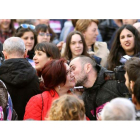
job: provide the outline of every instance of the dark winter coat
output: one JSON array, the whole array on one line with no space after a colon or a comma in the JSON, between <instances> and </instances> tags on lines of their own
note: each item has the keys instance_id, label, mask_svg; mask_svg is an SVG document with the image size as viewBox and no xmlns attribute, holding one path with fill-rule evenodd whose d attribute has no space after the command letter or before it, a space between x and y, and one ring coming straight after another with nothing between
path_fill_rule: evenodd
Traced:
<instances>
[{"instance_id":1,"label":"dark winter coat","mask_svg":"<svg viewBox=\"0 0 140 140\"><path fill-rule=\"evenodd\" d=\"M118 91L117 86L118 84L116 80L111 80L105 81L104 78L104 73L108 71L104 68L98 65L97 64L98 74L98 75L96 80L94 84L91 88L85 88L85 90L82 96L85 104L86 114L86 115L90 120L94 120L98 119L99 116L105 104L106 103L110 101L112 99L118 97L123 97L124 95Z\"/></svg>"},{"instance_id":2,"label":"dark winter coat","mask_svg":"<svg viewBox=\"0 0 140 140\"><path fill-rule=\"evenodd\" d=\"M23 120L23 118L25 111L25 107L30 98L35 95L41 93L39 89L39 83L38 78L36 74L36 71L26 59L22 58L15 58L13 59L9 59L4 61L0 67L0 79L5 83L11 97L13 103L13 107L17 113L18 114L18 118L19 120Z\"/></svg>"},{"instance_id":3,"label":"dark winter coat","mask_svg":"<svg viewBox=\"0 0 140 140\"><path fill-rule=\"evenodd\" d=\"M119 28L117 24L111 19L108 19L104 21L99 25L99 29L102 36L103 41L107 43L107 46L109 46L109 41L110 41L112 36L117 29ZM109 50L111 49L109 48L108 48Z\"/></svg>"}]
</instances>

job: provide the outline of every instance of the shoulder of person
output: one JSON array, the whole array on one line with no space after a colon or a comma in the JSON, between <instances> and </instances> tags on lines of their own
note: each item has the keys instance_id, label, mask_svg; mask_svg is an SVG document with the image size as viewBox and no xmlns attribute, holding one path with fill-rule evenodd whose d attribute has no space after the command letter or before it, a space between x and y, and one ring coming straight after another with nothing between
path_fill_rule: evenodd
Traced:
<instances>
[{"instance_id":1,"label":"shoulder of person","mask_svg":"<svg viewBox=\"0 0 140 140\"><path fill-rule=\"evenodd\" d=\"M100 42L96 41L94 47L95 52L97 53L97 52L102 50L102 53L106 53L108 56L109 52L108 47L107 48L107 43L105 42Z\"/></svg>"},{"instance_id":2,"label":"shoulder of person","mask_svg":"<svg viewBox=\"0 0 140 140\"><path fill-rule=\"evenodd\" d=\"M107 43L106 42L102 42L96 41L95 44L95 46L102 47L107 47Z\"/></svg>"}]
</instances>

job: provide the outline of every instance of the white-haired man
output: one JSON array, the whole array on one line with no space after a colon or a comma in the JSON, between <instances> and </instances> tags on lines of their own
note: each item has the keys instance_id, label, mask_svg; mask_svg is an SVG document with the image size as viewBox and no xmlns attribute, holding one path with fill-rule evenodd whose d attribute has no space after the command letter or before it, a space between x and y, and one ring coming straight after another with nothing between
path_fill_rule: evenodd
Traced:
<instances>
[{"instance_id":1,"label":"white-haired man","mask_svg":"<svg viewBox=\"0 0 140 140\"><path fill-rule=\"evenodd\" d=\"M102 111L101 116L101 120L135 120L135 109L134 105L129 99L123 98L116 98L112 100L107 104L105 105Z\"/></svg>"},{"instance_id":2,"label":"white-haired man","mask_svg":"<svg viewBox=\"0 0 140 140\"><path fill-rule=\"evenodd\" d=\"M27 60L25 57L26 57L25 45L22 39L18 37L11 37L7 39L6 39L3 45L3 52L5 59L5 60L0 67L0 79L5 83L10 95L11 96L14 108L18 115L18 119L21 120L23 120L24 113L25 111L25 107L29 99L33 96L39 93L40 93L38 77L37 78L36 72L35 70Z\"/></svg>"}]
</instances>

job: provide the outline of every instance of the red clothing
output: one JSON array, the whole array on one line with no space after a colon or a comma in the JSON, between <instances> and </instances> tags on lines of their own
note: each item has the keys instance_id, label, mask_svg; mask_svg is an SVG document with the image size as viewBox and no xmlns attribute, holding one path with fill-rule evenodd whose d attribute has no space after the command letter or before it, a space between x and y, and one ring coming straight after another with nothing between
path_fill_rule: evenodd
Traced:
<instances>
[{"instance_id":1,"label":"red clothing","mask_svg":"<svg viewBox=\"0 0 140 140\"><path fill-rule=\"evenodd\" d=\"M54 90L49 90L51 91L46 91L42 93L42 96L41 95L41 94L36 95L31 98L27 104L26 107L24 116L24 120L29 119L37 120L41 120L41 116L42 116L42 120L46 120L44 119L48 116L47 114L51 107L51 105L53 101L54 100L58 98L59 98L59 97L58 93ZM42 102L42 98L43 96L43 104Z\"/></svg>"}]
</instances>

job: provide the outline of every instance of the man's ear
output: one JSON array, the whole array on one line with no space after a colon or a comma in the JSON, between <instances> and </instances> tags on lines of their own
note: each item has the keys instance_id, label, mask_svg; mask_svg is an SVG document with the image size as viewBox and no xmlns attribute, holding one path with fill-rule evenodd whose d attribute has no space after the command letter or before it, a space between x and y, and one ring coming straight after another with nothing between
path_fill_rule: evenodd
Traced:
<instances>
[{"instance_id":1,"label":"man's ear","mask_svg":"<svg viewBox=\"0 0 140 140\"><path fill-rule=\"evenodd\" d=\"M26 49L24 53L24 58L28 58L27 57L28 50Z\"/></svg>"},{"instance_id":2,"label":"man's ear","mask_svg":"<svg viewBox=\"0 0 140 140\"><path fill-rule=\"evenodd\" d=\"M52 60L54 58L50 57L49 56L48 60Z\"/></svg>"},{"instance_id":3,"label":"man's ear","mask_svg":"<svg viewBox=\"0 0 140 140\"><path fill-rule=\"evenodd\" d=\"M135 82L134 81L130 81L130 88L133 93L134 89L133 91L134 87Z\"/></svg>"},{"instance_id":4,"label":"man's ear","mask_svg":"<svg viewBox=\"0 0 140 140\"><path fill-rule=\"evenodd\" d=\"M86 63L88 64L85 64L84 69L85 67L85 72L88 73L90 72L92 65L90 63Z\"/></svg>"},{"instance_id":5,"label":"man's ear","mask_svg":"<svg viewBox=\"0 0 140 140\"><path fill-rule=\"evenodd\" d=\"M8 55L7 52L3 51L2 52L4 56L5 60L8 59Z\"/></svg>"},{"instance_id":6,"label":"man's ear","mask_svg":"<svg viewBox=\"0 0 140 140\"><path fill-rule=\"evenodd\" d=\"M137 105L137 101L133 93L132 96L132 102L136 105Z\"/></svg>"}]
</instances>

